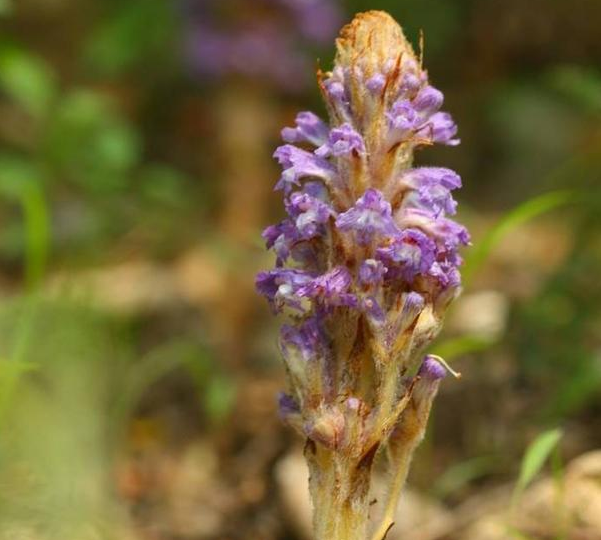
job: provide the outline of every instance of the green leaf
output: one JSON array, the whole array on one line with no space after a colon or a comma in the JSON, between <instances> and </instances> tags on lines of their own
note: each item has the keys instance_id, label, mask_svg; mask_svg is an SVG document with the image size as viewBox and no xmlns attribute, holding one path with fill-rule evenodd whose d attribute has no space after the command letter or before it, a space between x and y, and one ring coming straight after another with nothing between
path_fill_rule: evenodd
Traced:
<instances>
[{"instance_id":1,"label":"green leaf","mask_svg":"<svg viewBox=\"0 0 601 540\"><path fill-rule=\"evenodd\" d=\"M462 272L464 284L468 284L474 275L488 258L496 246L510 233L523 224L549 211L579 199L579 194L571 190L558 190L538 196L523 203L509 212L490 230L481 239L474 242L475 246L467 253L465 265Z\"/></svg>"},{"instance_id":2,"label":"green leaf","mask_svg":"<svg viewBox=\"0 0 601 540\"><path fill-rule=\"evenodd\" d=\"M11 98L22 106L33 116L39 117L45 114L56 95L57 88L54 74L50 68L43 60L13 46L7 45L0 45L0 86Z\"/></svg>"},{"instance_id":3,"label":"green leaf","mask_svg":"<svg viewBox=\"0 0 601 540\"><path fill-rule=\"evenodd\" d=\"M530 444L525 453L521 465L520 474L512 498L512 508L514 508L525 489L540 471L556 446L557 446L562 436L562 431L559 429L553 429L545 432L540 435Z\"/></svg>"}]
</instances>

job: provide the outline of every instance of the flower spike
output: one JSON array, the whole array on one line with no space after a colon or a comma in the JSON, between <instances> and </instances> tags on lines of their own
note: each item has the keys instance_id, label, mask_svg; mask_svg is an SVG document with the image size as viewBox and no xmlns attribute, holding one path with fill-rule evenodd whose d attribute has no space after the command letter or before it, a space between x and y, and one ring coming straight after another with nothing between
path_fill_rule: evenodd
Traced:
<instances>
[{"instance_id":1,"label":"flower spike","mask_svg":"<svg viewBox=\"0 0 601 540\"><path fill-rule=\"evenodd\" d=\"M373 539L380 540L387 530L413 452L423 437L433 400L446 373L459 376L440 356L422 354L439 332L448 305L460 293L460 248L470 243L468 230L452 219L458 207L452 193L461 187L460 175L445 167L413 167L413 154L418 148L433 144L458 145L457 127L449 114L443 111L444 95L433 86L399 25L385 12L373 11L360 14L342 30L336 42L337 53L333 70L318 76L329 118L327 123L311 112L299 113L294 127L285 128L282 133L285 143L274 154L284 170L276 188L282 191L288 218L263 232L267 245L276 253L276 268L257 276L257 288L276 311L290 314L290 322L283 327L281 345L288 372L289 388L280 398L280 415L307 438L306 455L311 472L310 485L315 507L315 532L318 540L364 540L366 535L371 464L378 449L388 447L392 480L382 522Z\"/></svg>"}]
</instances>

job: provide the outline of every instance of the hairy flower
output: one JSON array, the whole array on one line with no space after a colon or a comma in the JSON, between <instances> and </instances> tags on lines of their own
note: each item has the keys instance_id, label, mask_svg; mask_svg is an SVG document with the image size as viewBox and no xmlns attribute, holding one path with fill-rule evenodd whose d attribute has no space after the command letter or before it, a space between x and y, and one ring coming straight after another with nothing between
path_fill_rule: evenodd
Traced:
<instances>
[{"instance_id":1,"label":"hairy flower","mask_svg":"<svg viewBox=\"0 0 601 540\"><path fill-rule=\"evenodd\" d=\"M434 143L455 144L456 126L448 114L440 111L444 95L431 85L398 25L380 12L369 12L342 31L334 71L320 75L330 116L329 126L311 111L298 114L295 127L283 129L284 144L274 154L284 170L276 188L283 191L288 219L264 232L267 246L275 250L279 266L286 263L294 250L304 245L305 268L294 259L295 268L283 268L259 274L256 286L277 310L287 306L301 312L308 321L319 312L324 333L337 324L357 324L357 317L375 317L383 321L397 321L403 308L401 300L408 294L420 298L422 312L427 312L429 339L436 333L448 302L455 296L460 284L458 248L470 242L466 229L446 216L455 215L457 204L451 192L461 187L461 179L454 171L441 167L412 167L412 152L420 146ZM350 330L346 338L367 340L368 347L381 352L382 342L395 343L398 336L383 334L399 331L392 323L375 335L354 335ZM351 365L358 360L351 354L345 360L333 350L330 355ZM401 364L412 364L414 351L405 351ZM304 325L303 318L293 324Z\"/></svg>"},{"instance_id":2,"label":"hairy flower","mask_svg":"<svg viewBox=\"0 0 601 540\"><path fill-rule=\"evenodd\" d=\"M369 188L357 201L354 206L338 216L336 220L336 226L339 231L352 231L356 234L357 242L362 245L369 244L376 235L386 236L384 235L394 236L398 229L392 217L392 209L390 203L384 199L382 193L375 189Z\"/></svg>"},{"instance_id":3,"label":"hairy flower","mask_svg":"<svg viewBox=\"0 0 601 540\"><path fill-rule=\"evenodd\" d=\"M306 178L320 178L325 181L331 180L336 173L336 168L330 163L324 159L312 153L299 148L293 145L287 144L276 149L274 156L279 162L283 169L283 172L279 182L276 185L276 189L282 189L287 194L293 189L294 185L300 187L300 180Z\"/></svg>"},{"instance_id":4,"label":"hairy flower","mask_svg":"<svg viewBox=\"0 0 601 540\"><path fill-rule=\"evenodd\" d=\"M338 156L347 156L354 152L358 154L365 152L365 145L362 137L350 124L346 123L337 128L334 128L329 132L328 141L315 151L315 154L321 157Z\"/></svg>"},{"instance_id":5,"label":"hairy flower","mask_svg":"<svg viewBox=\"0 0 601 540\"><path fill-rule=\"evenodd\" d=\"M281 134L284 141L290 143L301 143L305 142L310 143L316 146L320 146L326 142L329 132L328 126L318 116L311 112L302 112L297 115L295 128L287 127L282 130Z\"/></svg>"},{"instance_id":6,"label":"hairy flower","mask_svg":"<svg viewBox=\"0 0 601 540\"><path fill-rule=\"evenodd\" d=\"M457 127L448 113L442 111L443 93L433 87L398 25L383 12L368 12L360 15L341 31L333 71L319 74L320 85L329 115L328 124L310 111L298 114L295 127L283 129L284 144L274 154L284 171L275 188L282 191L288 218L263 232L268 248L275 250L277 269L259 274L256 286L277 312L287 308L292 320L282 330L282 350L288 367L290 390L280 407L295 419L294 426L316 445L356 463L378 447L389 443L396 448L413 449L423 434L430 407L445 370L436 357L423 357L423 351L439 332L446 309L460 291L460 248L470 243L467 229L451 219L458 207L452 193L461 187L460 175L445 167L413 167L414 150L435 143L457 145ZM409 402L415 403L411 413L405 413Z\"/></svg>"}]
</instances>

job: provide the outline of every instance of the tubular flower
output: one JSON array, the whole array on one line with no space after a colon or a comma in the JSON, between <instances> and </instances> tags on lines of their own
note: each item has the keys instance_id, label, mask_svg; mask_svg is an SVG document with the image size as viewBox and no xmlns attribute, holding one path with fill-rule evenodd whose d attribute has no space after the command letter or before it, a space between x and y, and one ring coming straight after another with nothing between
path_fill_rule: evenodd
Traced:
<instances>
[{"instance_id":1,"label":"tubular flower","mask_svg":"<svg viewBox=\"0 0 601 540\"><path fill-rule=\"evenodd\" d=\"M398 24L386 13L374 11L358 15L339 35L334 69L317 75L330 120L326 122L310 111L298 114L295 125L282 131L285 143L274 154L284 170L276 188L282 191L288 218L278 225L267 227L263 236L278 258L276 269L258 274L257 289L277 311L284 311L291 319L282 329L280 344L289 377L289 391L280 398L280 415L306 437L313 498L316 502L316 527L317 538L342 539L342 526L357 529L349 538L365 538L365 514L349 516L344 525L319 515L320 486L328 473L338 482L339 493L331 495L359 508L368 491L370 462L378 449L386 445L403 448L403 434L415 428L423 434L432 399L445 372L436 356L423 358L423 351L440 330L445 311L460 289L460 247L469 244L468 230L450 218L458 206L451 193L462 185L458 174L443 167L412 167L414 151L431 144L458 145L457 128L449 114L441 111L443 94L434 88ZM404 447L412 450L421 437L412 432ZM351 468L343 479L341 461ZM326 474L328 460L339 465Z\"/></svg>"}]
</instances>

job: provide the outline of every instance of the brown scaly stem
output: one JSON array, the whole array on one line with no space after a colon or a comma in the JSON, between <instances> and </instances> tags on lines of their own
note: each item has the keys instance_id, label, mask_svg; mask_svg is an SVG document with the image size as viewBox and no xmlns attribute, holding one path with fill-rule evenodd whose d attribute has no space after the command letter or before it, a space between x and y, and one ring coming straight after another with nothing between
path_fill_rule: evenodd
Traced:
<instances>
[{"instance_id":1,"label":"brown scaly stem","mask_svg":"<svg viewBox=\"0 0 601 540\"><path fill-rule=\"evenodd\" d=\"M371 470L374 452L360 460L326 448L308 440L305 451L310 474L309 486L314 511L313 518L315 540L365 540L367 536L367 528L369 517L369 504L368 500Z\"/></svg>"}]
</instances>

